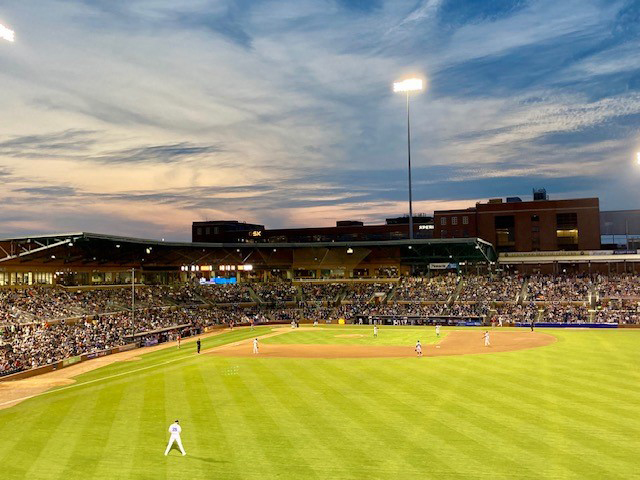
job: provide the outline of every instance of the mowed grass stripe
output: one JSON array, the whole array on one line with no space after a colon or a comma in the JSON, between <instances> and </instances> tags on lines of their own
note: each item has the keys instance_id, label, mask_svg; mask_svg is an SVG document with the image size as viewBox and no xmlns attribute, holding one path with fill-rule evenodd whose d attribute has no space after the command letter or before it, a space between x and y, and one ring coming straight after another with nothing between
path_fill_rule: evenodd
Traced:
<instances>
[{"instance_id":1,"label":"mowed grass stripe","mask_svg":"<svg viewBox=\"0 0 640 480\"><path fill-rule=\"evenodd\" d=\"M289 373L287 377L289 382L296 381L296 390L308 393L311 387L316 389L310 394L305 394L304 399L315 402L305 410L312 424L320 424L323 428L317 433L326 432L317 442L333 446L332 463L325 468L327 478L341 475L349 479L349 472L357 472L362 476L368 478L388 478L399 475L409 475L423 478L426 473L423 463L417 464L409 462L401 453L404 444L411 443L406 437L416 429L413 425L410 431L399 432L393 419L388 420L376 405L368 400L367 392L359 392L357 397L362 397L363 405L348 401L354 396L344 397L343 393L335 389L333 383L327 381L328 371L333 368L333 362L324 360L321 365L313 365L290 362L286 364Z\"/></svg>"},{"instance_id":2,"label":"mowed grass stripe","mask_svg":"<svg viewBox=\"0 0 640 480\"><path fill-rule=\"evenodd\" d=\"M395 389L385 388L378 375L366 376L338 367L331 372L334 381L341 383L341 389L348 389L359 385L361 390L378 392L366 399L367 403L377 403L376 411L387 417L397 418L393 425L403 440L393 448L404 456L405 461L415 458L414 463L423 466L424 475L439 478L455 477L459 475L480 475L487 470L483 466L487 459L476 459L471 453L483 438L470 435L468 429L456 429L458 433L456 440L457 448L449 444L445 436L438 435L438 430L450 432L451 428L436 415L430 414L425 405L428 401L428 395L421 396L416 393L411 397L406 395L400 399L395 394ZM451 466L445 462L441 468L433 468L432 464L435 460L448 457L454 452L462 465ZM413 359L413 363L422 362L422 359ZM441 451L441 447L450 450L446 453ZM439 429L432 429L434 424L439 425ZM386 370L382 365L379 370ZM429 442L422 442L427 437ZM388 407L394 405L393 410Z\"/></svg>"},{"instance_id":3,"label":"mowed grass stripe","mask_svg":"<svg viewBox=\"0 0 640 480\"><path fill-rule=\"evenodd\" d=\"M62 473L61 478L77 479L88 478L93 478L98 461L109 453L105 448L115 420L117 409L124 397L125 392L130 386L126 384L118 384L118 385L103 387L87 394L97 395L97 403L89 416L84 411L76 411L75 415L82 415L85 419L84 428L76 432L67 431L63 432L65 436L76 435L82 440L75 445L70 459ZM83 397L75 391L76 398ZM67 395L66 397L74 397Z\"/></svg>"},{"instance_id":4,"label":"mowed grass stripe","mask_svg":"<svg viewBox=\"0 0 640 480\"><path fill-rule=\"evenodd\" d=\"M276 478L279 473L279 466L272 461L268 454L270 445L278 441L270 436L270 432L264 430L259 424L264 413L264 406L252 403L252 397L244 395L246 392L239 377L247 366L245 361L236 362L236 359L221 359L222 375L212 375L209 383L209 387L221 418L222 435L229 439L229 443L233 446L230 453L234 454L236 467L240 478Z\"/></svg>"},{"instance_id":5,"label":"mowed grass stripe","mask_svg":"<svg viewBox=\"0 0 640 480\"><path fill-rule=\"evenodd\" d=\"M217 392L211 385L211 376L220 375L222 370L217 366L213 367L213 363L219 363L217 358L202 357L186 387L192 413L190 424L194 429L193 434L198 438L192 449L190 445L193 435L189 432L185 433L184 442L189 442L188 451L188 460L195 459L199 462L204 462L208 475L204 478L223 478L231 480L244 478L242 472L243 463L246 459L246 451L244 447L233 443L226 434L225 430L222 425L223 421L220 417L221 406L215 396Z\"/></svg>"},{"instance_id":6,"label":"mowed grass stripe","mask_svg":"<svg viewBox=\"0 0 640 480\"><path fill-rule=\"evenodd\" d=\"M60 433L59 428L66 420L68 414L72 412L76 405L76 401L59 401L54 404L55 410L55 414L47 410L43 410L36 414L36 421L32 424L28 434L20 437L20 440L15 443L12 451L8 451L2 461L2 468L3 478L14 479L12 478L20 479L27 478L26 475L32 464L41 454L49 455L49 452L43 452L44 446L48 444L52 436L58 436L59 441L64 442L65 436L59 437Z\"/></svg>"},{"instance_id":7,"label":"mowed grass stripe","mask_svg":"<svg viewBox=\"0 0 640 480\"><path fill-rule=\"evenodd\" d=\"M272 473L264 472L266 476L282 474L286 472L293 472L302 478L317 478L315 471L311 468L306 459L299 451L298 447L295 443L297 432L293 431L287 432L282 430L278 422L278 418L281 406L277 404L270 404L261 396L262 392L254 388L252 384L255 380L256 375L253 369L256 361L261 361L257 358L252 362L245 359L244 366L237 377L227 377L227 384L234 387L232 393L237 399L242 398L244 403L251 407L242 411L242 416L247 420L246 424L251 432L261 443L260 448L266 452ZM271 441L265 441L269 436Z\"/></svg>"},{"instance_id":8,"label":"mowed grass stripe","mask_svg":"<svg viewBox=\"0 0 640 480\"><path fill-rule=\"evenodd\" d=\"M113 472L125 468L133 468L138 461L134 442L143 426L141 419L144 403L144 393L140 386L134 383L127 383L120 402L111 406L114 411L111 427L105 437L104 455L95 459L92 479L113 479ZM105 432L100 430L95 430L92 435L99 435Z\"/></svg>"},{"instance_id":9,"label":"mowed grass stripe","mask_svg":"<svg viewBox=\"0 0 640 480\"><path fill-rule=\"evenodd\" d=\"M373 326L365 328L361 327L344 326L336 328L319 328L312 330L291 330L284 334L264 339L264 343L269 344L348 345L377 346L414 346L419 339L423 345L437 342L446 336L446 331L442 330L441 337L436 337L434 327L380 327L378 337L373 337Z\"/></svg>"},{"instance_id":10,"label":"mowed grass stripe","mask_svg":"<svg viewBox=\"0 0 640 480\"><path fill-rule=\"evenodd\" d=\"M340 474L351 472L354 466L345 467L341 458L335 455L335 448L331 448L330 445L338 446L341 451L344 445L348 445L348 450L352 459L354 454L363 452L360 442L355 442L351 436L344 433L341 423L338 418L326 418L324 401L318 401L316 393L305 389L301 392L292 380L293 376L299 374L299 370L292 371L293 362L287 362L286 368L283 361L275 365L271 362L261 362L254 367L260 383L261 396L270 401L271 404L278 404L282 408L278 419L282 429L297 432L297 441L304 446L304 454L306 460L314 470L319 478L326 477L329 472L333 478L341 478ZM328 458L333 459L328 466Z\"/></svg>"},{"instance_id":11,"label":"mowed grass stripe","mask_svg":"<svg viewBox=\"0 0 640 480\"><path fill-rule=\"evenodd\" d=\"M582 411L576 412L575 404L564 413L558 412L557 403L555 410L542 407L543 403L541 398L536 397L536 393L541 391L523 384L511 382L507 390L498 391L503 380L498 381L493 378L485 378L486 385L489 389L474 388L472 392L473 397L465 398L465 404L475 406L481 413L483 402L501 403L507 414L516 415L518 419L527 419L525 426L535 433L532 445L537 444L539 449L540 444L535 442L535 438L539 438L549 432L549 428L540 428L540 424L549 419L554 420L550 426L559 427L565 418L571 423L574 431L577 425L582 425L579 436L559 442L553 443L549 446L556 451L561 450L570 456L575 452L581 452L587 455L583 461L571 463L574 469L580 468L582 474L593 474L600 469L597 463L593 463L590 459L602 457L602 449L598 437L593 437L592 433L593 427L581 417L589 416ZM619 466L619 470L623 471L627 467L624 454L618 456L624 460ZM612 467L611 462L616 463L612 456L608 456L604 460L609 463L608 468ZM459 372L453 374L464 374L468 369L460 368ZM478 405L477 398L484 399ZM606 474L607 468L600 472Z\"/></svg>"},{"instance_id":12,"label":"mowed grass stripe","mask_svg":"<svg viewBox=\"0 0 640 480\"><path fill-rule=\"evenodd\" d=\"M465 472L466 475L500 475L489 470L487 466L498 463L509 471L512 476L526 476L536 474L535 470L521 464L515 458L527 453L527 449L518 447L503 440L504 424L482 415L482 408L474 411L467 408L463 392L469 380L464 376L455 376L459 381L451 382L451 376L445 373L445 377L439 377L437 372L428 374L425 384L419 387L405 382L399 385L396 377L391 374L389 369L380 369L376 374L376 380L383 384L382 392L389 392L387 402L393 402L404 406L405 416L409 419L413 417L421 419L425 423L424 427L435 436L441 436L440 442L450 442L451 431L457 436L455 443L466 442L470 446L468 454L477 464L475 472ZM424 366L417 363L413 365L405 365L403 371L407 377L417 379L425 376ZM478 445L492 445L489 449L473 448ZM501 454L506 450L510 452L509 457ZM369 379L369 374L362 377ZM446 397L446 401L439 397Z\"/></svg>"},{"instance_id":13,"label":"mowed grass stripe","mask_svg":"<svg viewBox=\"0 0 640 480\"><path fill-rule=\"evenodd\" d=\"M64 419L61 423L59 432L50 432L49 441L38 451L34 452L30 467L24 478L63 478L63 471L67 469L67 465L77 461L73 454L76 449L82 444L82 436L76 433L86 428L88 419L99 407L99 395L91 395L66 400L74 405L68 410ZM58 415L57 411L52 411L51 407L56 405L48 405L47 410L52 415Z\"/></svg>"},{"instance_id":14,"label":"mowed grass stripe","mask_svg":"<svg viewBox=\"0 0 640 480\"><path fill-rule=\"evenodd\" d=\"M336 366L343 362L333 360L326 360L322 363L323 368L310 368L303 380L312 384L322 385L323 391L332 407L338 409L341 422L345 422L345 432L350 430L354 441L364 442L370 449L368 458L363 459L362 469L369 475L375 475L379 472L384 476L394 475L407 476L423 476L450 469L444 460L436 456L431 456L427 447L435 440L428 431L421 430L415 418L410 421L403 421L403 414L389 408L394 403L386 403L379 400L383 390L376 386L355 389L353 382L346 383L341 375L336 374ZM357 361L351 364L356 365L363 362Z\"/></svg>"}]
</instances>

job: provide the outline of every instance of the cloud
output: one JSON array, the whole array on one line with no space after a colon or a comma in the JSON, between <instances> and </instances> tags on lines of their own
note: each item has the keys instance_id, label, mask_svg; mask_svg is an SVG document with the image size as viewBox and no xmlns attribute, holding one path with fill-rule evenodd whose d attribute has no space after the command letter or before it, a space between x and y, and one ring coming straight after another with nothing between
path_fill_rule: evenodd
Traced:
<instances>
[{"instance_id":1,"label":"cloud","mask_svg":"<svg viewBox=\"0 0 640 480\"><path fill-rule=\"evenodd\" d=\"M191 220L234 217L275 227L325 225L345 216L375 221L406 212L406 131L404 98L391 93L390 83L406 74L423 73L428 81L428 90L411 98L413 180L416 209L426 212L449 205L463 206L491 196L528 195L532 186L546 186L554 197L600 196L602 208L635 208L640 198L631 190L640 173L630 168L631 153L640 147L636 125L640 114L640 8L636 1L544 0L479 2L458 0L334 1L275 1L67 0L44 9L27 2L14 2L2 11L20 33L20 41L4 52L0 111L11 113L0 117L0 177L4 185L0 200L24 217L2 225L6 232L28 229L89 230L154 237L188 238ZM47 219L42 219L42 205L47 204Z\"/></svg>"},{"instance_id":2,"label":"cloud","mask_svg":"<svg viewBox=\"0 0 640 480\"><path fill-rule=\"evenodd\" d=\"M218 145L194 145L188 142L184 142L176 144L148 146L112 152L91 157L88 160L111 164L137 164L146 163L150 164L157 163L176 163L186 159L191 159L205 155L218 153L224 151L222 147Z\"/></svg>"}]
</instances>

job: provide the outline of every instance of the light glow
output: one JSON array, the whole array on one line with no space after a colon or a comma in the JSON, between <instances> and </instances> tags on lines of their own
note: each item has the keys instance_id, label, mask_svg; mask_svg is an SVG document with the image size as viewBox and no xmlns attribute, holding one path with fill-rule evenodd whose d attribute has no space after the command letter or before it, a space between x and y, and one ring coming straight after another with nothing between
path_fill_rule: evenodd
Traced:
<instances>
[{"instance_id":1,"label":"light glow","mask_svg":"<svg viewBox=\"0 0 640 480\"><path fill-rule=\"evenodd\" d=\"M393 86L394 92L402 92L419 91L423 89L423 83L422 79L416 78L411 78L398 82L394 82Z\"/></svg>"},{"instance_id":2,"label":"light glow","mask_svg":"<svg viewBox=\"0 0 640 480\"><path fill-rule=\"evenodd\" d=\"M637 152L637 156L636 161L639 166L640 164L640 152Z\"/></svg>"},{"instance_id":3,"label":"light glow","mask_svg":"<svg viewBox=\"0 0 640 480\"><path fill-rule=\"evenodd\" d=\"M10 42L14 42L15 40L15 32L1 24L0 25L0 39L2 39L6 40Z\"/></svg>"}]
</instances>

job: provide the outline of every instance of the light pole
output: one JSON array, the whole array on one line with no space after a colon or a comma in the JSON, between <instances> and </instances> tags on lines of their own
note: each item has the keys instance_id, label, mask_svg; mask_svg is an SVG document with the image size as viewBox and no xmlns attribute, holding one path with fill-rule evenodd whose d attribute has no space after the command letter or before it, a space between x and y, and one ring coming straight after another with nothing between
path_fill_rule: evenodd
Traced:
<instances>
[{"instance_id":1,"label":"light pole","mask_svg":"<svg viewBox=\"0 0 640 480\"><path fill-rule=\"evenodd\" d=\"M414 91L421 91L423 88L423 83L421 79L417 78L411 78L398 82L394 82L393 86L394 92L406 92L407 126L407 141L408 163L408 176L409 198L409 239L413 240L413 222L412 199L411 157L411 147L410 124L410 103L409 101L410 93Z\"/></svg>"},{"instance_id":2,"label":"light pole","mask_svg":"<svg viewBox=\"0 0 640 480\"><path fill-rule=\"evenodd\" d=\"M132 268L131 271L132 290L131 293L131 322L133 326L135 319L135 268Z\"/></svg>"},{"instance_id":3,"label":"light pole","mask_svg":"<svg viewBox=\"0 0 640 480\"><path fill-rule=\"evenodd\" d=\"M0 25L0 39L2 39L6 40L10 42L14 42L15 40L15 32L1 24Z\"/></svg>"}]
</instances>

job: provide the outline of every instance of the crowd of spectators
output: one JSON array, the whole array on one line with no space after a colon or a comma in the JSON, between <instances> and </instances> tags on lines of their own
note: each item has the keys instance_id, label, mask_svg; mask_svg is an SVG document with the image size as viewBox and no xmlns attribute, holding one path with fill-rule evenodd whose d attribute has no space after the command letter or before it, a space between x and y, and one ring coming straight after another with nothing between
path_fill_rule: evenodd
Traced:
<instances>
[{"instance_id":1,"label":"crowd of spectators","mask_svg":"<svg viewBox=\"0 0 640 480\"><path fill-rule=\"evenodd\" d=\"M137 312L133 319L130 313L123 312L97 316L92 319L84 318L77 322L62 321L55 323L44 322L27 324L14 324L3 327L0 336L0 374L46 365L72 356L99 351L123 345L136 334L187 325L197 329L209 324L220 323L220 310L193 309L181 308L176 309L164 308L154 308Z\"/></svg>"},{"instance_id":2,"label":"crowd of spectators","mask_svg":"<svg viewBox=\"0 0 640 480\"><path fill-rule=\"evenodd\" d=\"M396 289L395 300L416 301L446 301L455 290L460 277L453 274L447 274L429 278L415 277L410 277L402 280Z\"/></svg>"},{"instance_id":3,"label":"crowd of spectators","mask_svg":"<svg viewBox=\"0 0 640 480\"><path fill-rule=\"evenodd\" d=\"M336 300L338 296L344 291L346 287L344 283L326 283L322 284L304 283L301 286L303 298L304 302L314 303L321 302L332 302Z\"/></svg>"},{"instance_id":4,"label":"crowd of spectators","mask_svg":"<svg viewBox=\"0 0 640 480\"><path fill-rule=\"evenodd\" d=\"M640 275L622 274L612 274L607 276L599 276L597 279L597 286L599 297L602 299L617 298L633 298L640 299Z\"/></svg>"},{"instance_id":5,"label":"crowd of spectators","mask_svg":"<svg viewBox=\"0 0 640 480\"><path fill-rule=\"evenodd\" d=\"M249 303L254 301L251 297L250 290L246 285L234 284L224 284L222 285L205 285L197 287L197 293L208 301L218 304L226 304Z\"/></svg>"},{"instance_id":6,"label":"crowd of spectators","mask_svg":"<svg viewBox=\"0 0 640 480\"><path fill-rule=\"evenodd\" d=\"M589 276L563 275L532 275L528 280L528 291L527 300L550 302L584 301L588 299L594 283Z\"/></svg>"},{"instance_id":7,"label":"crowd of spectators","mask_svg":"<svg viewBox=\"0 0 640 480\"><path fill-rule=\"evenodd\" d=\"M383 299L393 288L395 284L387 283L356 283L347 285L345 300L354 303L360 304L369 302L373 299L375 295L380 295Z\"/></svg>"},{"instance_id":8,"label":"crowd of spectators","mask_svg":"<svg viewBox=\"0 0 640 480\"><path fill-rule=\"evenodd\" d=\"M510 303L506 302L495 306L495 320L502 323L504 325L512 323L529 323L537 321L539 309L535 302L529 302L524 304Z\"/></svg>"},{"instance_id":9,"label":"crowd of spectators","mask_svg":"<svg viewBox=\"0 0 640 480\"><path fill-rule=\"evenodd\" d=\"M361 318L381 316L396 317L440 317L498 319L505 323L538 321L561 323L601 322L640 323L640 277L631 275L592 276L558 275L533 275L528 280L528 297L524 304L515 303L523 283L521 276L509 275L494 278L473 275L463 277L450 274L428 278L407 278L398 283L351 283L303 284L299 287L286 282L266 284L186 286L167 287L153 286L136 286L136 313L132 322L130 288L83 289L40 287L0 290L0 373L51 363L66 357L122 345L133 334L186 325L196 328L215 323L227 324L302 321L335 322L341 317L351 323ZM586 302L596 290L601 300L594 313L589 311ZM464 284L454 302L452 295L461 280ZM286 308L285 303L297 300L295 308ZM204 300L223 307L205 306ZM250 288L264 301L258 303ZM395 288L395 296L387 296Z\"/></svg>"},{"instance_id":10,"label":"crowd of spectators","mask_svg":"<svg viewBox=\"0 0 640 480\"><path fill-rule=\"evenodd\" d=\"M263 302L273 304L277 306L281 306L288 302L295 301L297 294L297 287L290 283L284 282L278 282L274 283L256 283L251 286L256 294Z\"/></svg>"},{"instance_id":11,"label":"crowd of spectators","mask_svg":"<svg viewBox=\"0 0 640 480\"><path fill-rule=\"evenodd\" d=\"M523 282L522 278L516 275L506 275L499 277L495 276L489 277L485 275L471 275L463 277L463 287L458 296L457 300L462 301L477 301L481 300L502 301L515 301L522 287Z\"/></svg>"},{"instance_id":12,"label":"crowd of spectators","mask_svg":"<svg viewBox=\"0 0 640 480\"><path fill-rule=\"evenodd\" d=\"M578 306L570 304L563 304L554 302L546 306L543 313L542 320L543 322L556 323L585 323L589 322L589 313L586 306Z\"/></svg>"}]
</instances>

